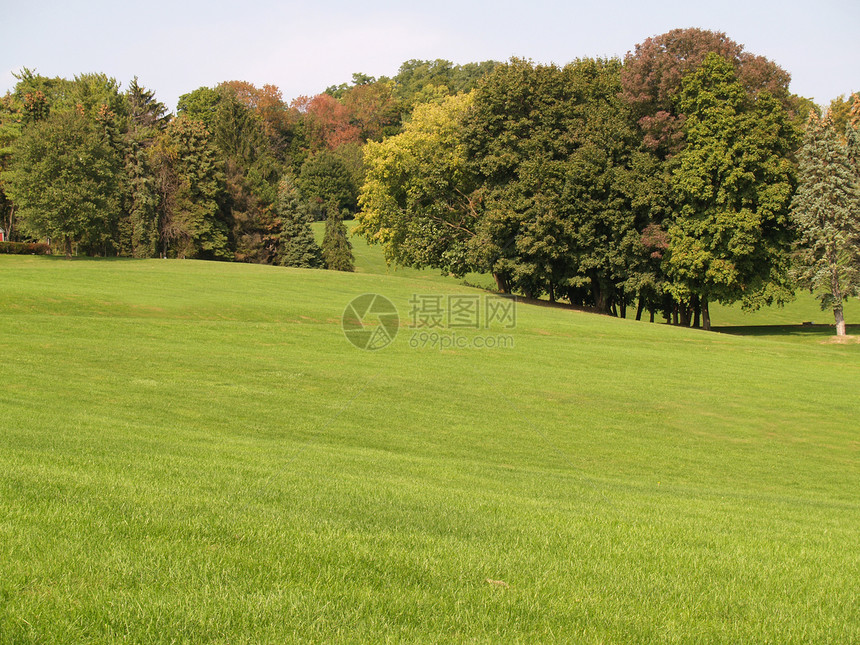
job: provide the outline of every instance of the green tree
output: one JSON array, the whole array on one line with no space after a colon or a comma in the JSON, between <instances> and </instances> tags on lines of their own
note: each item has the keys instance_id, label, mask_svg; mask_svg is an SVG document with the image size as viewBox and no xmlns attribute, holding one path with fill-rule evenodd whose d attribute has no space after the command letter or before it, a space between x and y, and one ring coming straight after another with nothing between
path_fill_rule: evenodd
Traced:
<instances>
[{"instance_id":1,"label":"green tree","mask_svg":"<svg viewBox=\"0 0 860 645\"><path fill-rule=\"evenodd\" d=\"M860 93L855 92L848 96L842 95L831 101L828 111L829 116L837 132L843 132L849 123L852 107L855 102L860 99Z\"/></svg>"},{"instance_id":2,"label":"green tree","mask_svg":"<svg viewBox=\"0 0 860 645\"><path fill-rule=\"evenodd\" d=\"M220 101L222 97L221 93L216 89L205 87L201 87L191 92L180 96L177 105L177 115L186 117L203 123L211 131L215 115Z\"/></svg>"},{"instance_id":3,"label":"green tree","mask_svg":"<svg viewBox=\"0 0 860 645\"><path fill-rule=\"evenodd\" d=\"M5 174L10 168L15 147L15 143L21 134L24 117L23 106L10 93L0 99L0 226L4 231L7 240L13 240L17 237L15 209L13 202L7 194Z\"/></svg>"},{"instance_id":4,"label":"green tree","mask_svg":"<svg viewBox=\"0 0 860 645\"><path fill-rule=\"evenodd\" d=\"M251 84L239 81L230 81L213 88L202 87L180 98L179 107L180 114L204 124L218 152L225 178L224 210L229 216L231 244L234 248L236 261L268 262L273 259L270 241L273 218L272 210L276 197L278 178L281 172L281 164L278 159L283 143L281 138L283 122L278 119L278 106L284 108L278 92L271 85L259 90Z\"/></svg>"},{"instance_id":5,"label":"green tree","mask_svg":"<svg viewBox=\"0 0 860 645\"><path fill-rule=\"evenodd\" d=\"M227 219L221 207L225 189L225 180L217 152L204 125L197 121L181 116L171 122L153 147L150 159L159 193L159 206L160 238L163 254L181 258L232 259L232 253L229 247Z\"/></svg>"},{"instance_id":6,"label":"green tree","mask_svg":"<svg viewBox=\"0 0 860 645\"><path fill-rule=\"evenodd\" d=\"M156 100L154 92L139 85L135 76L126 93L129 112L129 126L125 134L125 146L126 214L121 221L121 247L134 257L152 257L156 255L159 234L158 221L159 195L150 162L150 152L157 138L167 125L166 109L162 103Z\"/></svg>"},{"instance_id":7,"label":"green tree","mask_svg":"<svg viewBox=\"0 0 860 645\"><path fill-rule=\"evenodd\" d=\"M358 191L354 176L345 162L336 152L323 149L311 156L302 164L301 171L297 179L297 183L303 196L314 206L324 209L324 205L332 201L336 203L338 209L347 209L351 212L356 211Z\"/></svg>"},{"instance_id":8,"label":"green tree","mask_svg":"<svg viewBox=\"0 0 860 645\"><path fill-rule=\"evenodd\" d=\"M709 328L708 301L727 303L742 301L745 307L752 308L791 297L787 282L788 260L791 238L788 226L788 211L795 183L792 153L796 146L797 134L780 102L764 91L753 101L740 83L731 63L716 54L709 54L700 68L683 80L680 106L687 116L684 127L686 146L678 157L678 165L673 175L673 184L681 206L669 230L670 244L667 260L676 298L683 301L695 295L701 299L705 327Z\"/></svg>"},{"instance_id":9,"label":"green tree","mask_svg":"<svg viewBox=\"0 0 860 645\"><path fill-rule=\"evenodd\" d=\"M81 243L102 249L109 238L110 230L119 212L118 188L120 161L106 133L79 112L55 112L27 128L17 141L14 148L12 170L5 176L6 190L17 207L22 226L30 236L61 241L66 255L71 256L74 244Z\"/></svg>"},{"instance_id":10,"label":"green tree","mask_svg":"<svg viewBox=\"0 0 860 645\"><path fill-rule=\"evenodd\" d=\"M494 273L500 289L517 289L532 297L547 292L551 300L561 293L575 303L592 305L607 313L623 309L628 299L624 292L632 267L627 257L639 238L629 203L627 169L636 138L620 98L620 61L583 59L562 68L515 60L495 68L475 91L474 106L467 118L463 136L483 207L474 247L478 251L479 266Z\"/></svg>"},{"instance_id":11,"label":"green tree","mask_svg":"<svg viewBox=\"0 0 860 645\"><path fill-rule=\"evenodd\" d=\"M343 215L335 203L328 203L324 237L322 245L322 255L327 269L350 272L354 271L354 258L346 227L343 221Z\"/></svg>"},{"instance_id":12,"label":"green tree","mask_svg":"<svg viewBox=\"0 0 860 645\"><path fill-rule=\"evenodd\" d=\"M323 261L321 249L315 240L310 224L306 203L302 199L292 177L285 175L279 185L275 212L278 220L280 244L277 256L277 263L283 266L306 268L323 268Z\"/></svg>"},{"instance_id":13,"label":"green tree","mask_svg":"<svg viewBox=\"0 0 860 645\"><path fill-rule=\"evenodd\" d=\"M807 125L803 146L799 154L799 186L792 202L791 213L794 225L798 232L798 251L796 257L796 275L800 284L810 289L820 301L822 310L832 309L835 318L837 335L844 336L846 332L842 303L849 297L860 295L860 172L860 166L852 164L852 157L860 153L860 136L846 115L843 120L847 129L847 138L840 137L830 114L822 119L811 113Z\"/></svg>"}]
</instances>

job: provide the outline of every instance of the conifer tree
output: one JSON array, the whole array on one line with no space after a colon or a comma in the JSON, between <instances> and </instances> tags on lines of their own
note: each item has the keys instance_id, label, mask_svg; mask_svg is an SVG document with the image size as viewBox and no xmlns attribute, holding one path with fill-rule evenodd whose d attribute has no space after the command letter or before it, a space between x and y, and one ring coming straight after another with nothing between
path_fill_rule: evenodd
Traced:
<instances>
[{"instance_id":1,"label":"conifer tree","mask_svg":"<svg viewBox=\"0 0 860 645\"><path fill-rule=\"evenodd\" d=\"M276 206L276 213L280 221L280 247L277 259L281 266L308 268L321 268L323 264L322 252L314 238L306 203L302 200L292 177L286 176L280 181Z\"/></svg>"},{"instance_id":2,"label":"conifer tree","mask_svg":"<svg viewBox=\"0 0 860 645\"><path fill-rule=\"evenodd\" d=\"M331 270L346 271L350 272L354 271L354 257L352 251L352 246L348 238L347 230L343 221L343 217L336 203L328 203L327 216L325 227L325 234L322 246L322 252L326 267Z\"/></svg>"},{"instance_id":3,"label":"conifer tree","mask_svg":"<svg viewBox=\"0 0 860 645\"><path fill-rule=\"evenodd\" d=\"M129 126L125 135L126 215L120 223L121 234L120 243L123 251L135 257L152 257L157 253L159 196L150 161L150 151L157 137L167 125L166 109L162 103L155 100L155 93L139 85L136 76L132 81L126 95L130 113Z\"/></svg>"},{"instance_id":4,"label":"conifer tree","mask_svg":"<svg viewBox=\"0 0 860 645\"><path fill-rule=\"evenodd\" d=\"M791 213L799 237L796 274L799 283L813 292L820 301L822 310L831 308L834 314L837 335L842 336L846 333L842 303L849 297L860 295L860 184L859 166L852 162L852 149L858 140L856 125L848 122L846 139L840 137L829 114L821 119L811 112L809 119L804 144L799 154L800 185L793 199Z\"/></svg>"}]
</instances>

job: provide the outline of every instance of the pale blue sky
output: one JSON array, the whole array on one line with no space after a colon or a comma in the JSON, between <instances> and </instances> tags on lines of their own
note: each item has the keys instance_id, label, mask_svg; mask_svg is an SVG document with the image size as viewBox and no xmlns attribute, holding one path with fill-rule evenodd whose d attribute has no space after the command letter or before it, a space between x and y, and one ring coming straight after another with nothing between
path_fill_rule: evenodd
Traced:
<instances>
[{"instance_id":1,"label":"pale blue sky","mask_svg":"<svg viewBox=\"0 0 860 645\"><path fill-rule=\"evenodd\" d=\"M240 3L215 0L126 2L97 0L0 0L0 94L14 86L13 72L26 66L44 75L71 77L81 72L102 71L126 85L134 75L172 110L179 95L226 80L246 80L257 84L272 83L280 87L285 99L321 92L326 86L350 81L353 72L392 76L404 60L441 58L461 63L518 56L561 64L585 56L622 56L645 38L678 27L699 27L722 31L754 53L765 55L792 73L792 91L825 104L837 96L860 88L860 3L855 0L758 1L718 0L705 4L665 0L643 2L547 0L479 2L448 0L414 3L383 0L334 0L314 7L308 2L249 0Z\"/></svg>"}]
</instances>

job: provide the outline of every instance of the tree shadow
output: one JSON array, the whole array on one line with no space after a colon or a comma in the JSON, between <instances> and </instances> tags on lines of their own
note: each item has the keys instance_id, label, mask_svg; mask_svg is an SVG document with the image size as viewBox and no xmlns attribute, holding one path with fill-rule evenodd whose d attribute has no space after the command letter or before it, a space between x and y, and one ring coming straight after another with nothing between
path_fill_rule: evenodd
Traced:
<instances>
[{"instance_id":1,"label":"tree shadow","mask_svg":"<svg viewBox=\"0 0 860 645\"><path fill-rule=\"evenodd\" d=\"M793 325L759 325L737 326L712 326L712 331L731 335L767 337L772 336L789 336L812 339L817 338L824 339L835 336L835 325L827 324L798 324ZM860 335L860 324L846 325L846 334L851 335Z\"/></svg>"}]
</instances>

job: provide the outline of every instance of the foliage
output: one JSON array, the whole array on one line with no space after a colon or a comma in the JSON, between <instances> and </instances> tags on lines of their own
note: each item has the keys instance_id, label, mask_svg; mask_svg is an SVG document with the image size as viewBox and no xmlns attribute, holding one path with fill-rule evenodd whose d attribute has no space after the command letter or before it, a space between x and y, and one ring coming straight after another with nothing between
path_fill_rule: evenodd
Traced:
<instances>
[{"instance_id":1,"label":"foliage","mask_svg":"<svg viewBox=\"0 0 860 645\"><path fill-rule=\"evenodd\" d=\"M477 265L496 274L501 289L514 288L532 296L562 292L578 304L593 304L603 311L610 310L616 289L628 279L627 248L638 240L625 189L629 159L635 141L623 106L618 98L620 63L615 60L580 60L562 69L516 60L496 67L476 91L475 106L469 114L464 131L467 155L478 181L484 209L473 248L480 248Z\"/></svg>"},{"instance_id":2,"label":"foliage","mask_svg":"<svg viewBox=\"0 0 860 645\"><path fill-rule=\"evenodd\" d=\"M359 142L361 138L361 128L352 122L350 111L346 106L331 95L325 93L312 97L302 96L294 100L290 105L302 115L302 134L312 150L320 150L325 148L333 150L344 144Z\"/></svg>"},{"instance_id":3,"label":"foliage","mask_svg":"<svg viewBox=\"0 0 860 645\"><path fill-rule=\"evenodd\" d=\"M499 63L492 61L455 65L450 61L442 59L430 60L421 60L413 59L403 63L400 67L398 73L392 80L394 87L394 95L407 115L418 105L428 102L439 102L448 96L469 92L477 87L483 77L490 73Z\"/></svg>"},{"instance_id":4,"label":"foliage","mask_svg":"<svg viewBox=\"0 0 860 645\"><path fill-rule=\"evenodd\" d=\"M791 237L788 228L788 209L795 184L794 168L791 157L798 137L780 103L764 92L753 101L740 83L730 62L715 54L709 54L700 68L684 79L680 104L687 117L684 128L687 145L680 154L672 180L682 206L669 231L668 271L675 280L675 296L684 299L694 294L704 299L729 303L742 300L745 306L753 308L777 299L790 297L786 274Z\"/></svg>"},{"instance_id":5,"label":"foliage","mask_svg":"<svg viewBox=\"0 0 860 645\"><path fill-rule=\"evenodd\" d=\"M180 116L169 124L152 149L151 162L155 172L160 204L161 239L163 254L181 258L229 259L233 256L229 249L227 220L220 206L225 190L225 180L217 152L204 125L186 116Z\"/></svg>"},{"instance_id":6,"label":"foliage","mask_svg":"<svg viewBox=\"0 0 860 645\"><path fill-rule=\"evenodd\" d=\"M326 269L351 272L355 270L352 248L343 219L343 214L334 202L328 203L324 237L321 249Z\"/></svg>"},{"instance_id":7,"label":"foliage","mask_svg":"<svg viewBox=\"0 0 860 645\"><path fill-rule=\"evenodd\" d=\"M668 154L677 153L683 146L683 132L684 112L679 103L683 79L701 66L708 54L714 53L731 62L736 71L738 82L752 98L764 91L780 100L787 109L798 108L807 104L787 91L791 76L777 65L763 57L749 53L723 33L694 28L672 30L636 45L635 50L627 55L622 75L623 95L642 131L644 144L663 158Z\"/></svg>"},{"instance_id":8,"label":"foliage","mask_svg":"<svg viewBox=\"0 0 860 645\"><path fill-rule=\"evenodd\" d=\"M51 249L49 245L45 243L20 242L2 241L0 244L0 254L33 255L42 255L49 254Z\"/></svg>"},{"instance_id":9,"label":"foliage","mask_svg":"<svg viewBox=\"0 0 860 645\"><path fill-rule=\"evenodd\" d=\"M832 100L828 110L828 115L836 131L840 133L845 132L846 128L852 118L852 107L860 98L860 93L856 92L848 96L842 95Z\"/></svg>"},{"instance_id":10,"label":"foliage","mask_svg":"<svg viewBox=\"0 0 860 645\"><path fill-rule=\"evenodd\" d=\"M5 189L17 207L22 229L29 235L38 238L52 238L61 242L67 255L72 255L73 245L82 244L104 253L110 241L111 229L119 213L118 187L121 161L107 132L78 111L54 112L28 127L15 144L12 170L5 175Z\"/></svg>"},{"instance_id":11,"label":"foliage","mask_svg":"<svg viewBox=\"0 0 860 645\"><path fill-rule=\"evenodd\" d=\"M791 214L798 233L798 247L796 271L799 282L819 298L822 310L833 309L838 335L845 335L843 303L848 297L860 295L860 165L855 164L860 148L857 126L852 126L846 115L846 138L841 138L834 122L829 115L822 119L811 113L808 122L803 146L799 154L799 186L792 203ZM854 104L860 108L860 100Z\"/></svg>"},{"instance_id":12,"label":"foliage","mask_svg":"<svg viewBox=\"0 0 860 645\"><path fill-rule=\"evenodd\" d=\"M356 234L365 236L370 243L383 245L387 261L410 267L434 267L462 275L469 270L468 243L475 234L478 216L468 196L474 188L466 163L462 121L474 101L470 94L447 98L442 104L426 104L418 106L401 133L377 143L368 143L365 154L366 178L359 197L360 211L357 216Z\"/></svg>"},{"instance_id":13,"label":"foliage","mask_svg":"<svg viewBox=\"0 0 860 645\"><path fill-rule=\"evenodd\" d=\"M304 162L297 180L302 196L314 206L323 207L330 202L334 202L338 209L346 209L352 212L356 209L358 189L353 176L343 159L336 153L324 149L309 157Z\"/></svg>"},{"instance_id":14,"label":"foliage","mask_svg":"<svg viewBox=\"0 0 860 645\"><path fill-rule=\"evenodd\" d=\"M186 117L190 119L202 122L208 129L212 127L215 116L222 94L216 89L205 87L201 87L189 93L180 96L177 105L177 115Z\"/></svg>"},{"instance_id":15,"label":"foliage","mask_svg":"<svg viewBox=\"0 0 860 645\"><path fill-rule=\"evenodd\" d=\"M280 182L275 210L279 232L279 247L276 258L277 263L283 266L306 268L321 268L323 264L322 252L314 238L306 203L301 197L292 177L285 175Z\"/></svg>"},{"instance_id":16,"label":"foliage","mask_svg":"<svg viewBox=\"0 0 860 645\"><path fill-rule=\"evenodd\" d=\"M125 179L127 183L125 213L120 225L123 230L122 250L134 257L152 257L156 256L159 234L159 224L158 219L159 197L150 159L151 149L157 138L167 125L166 109L162 103L156 100L154 92L139 85L136 77L130 85L126 95L129 108L129 127L125 135Z\"/></svg>"}]
</instances>

